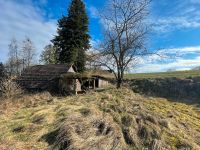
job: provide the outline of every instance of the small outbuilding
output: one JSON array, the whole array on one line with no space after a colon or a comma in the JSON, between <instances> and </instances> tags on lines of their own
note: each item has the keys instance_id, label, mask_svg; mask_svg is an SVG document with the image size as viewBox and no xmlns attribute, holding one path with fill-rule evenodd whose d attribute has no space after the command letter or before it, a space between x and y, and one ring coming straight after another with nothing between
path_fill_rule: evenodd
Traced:
<instances>
[{"instance_id":1,"label":"small outbuilding","mask_svg":"<svg viewBox=\"0 0 200 150\"><path fill-rule=\"evenodd\" d=\"M76 71L73 65L63 64L60 64L56 65L38 65L30 67L24 70L20 77L17 80L20 86L29 91L45 91L56 92L61 92L62 90L60 87L60 77L62 74L71 73L75 73ZM81 85L78 79L69 79L65 82L67 82L67 87L65 87L66 89L66 93L74 93L78 91L81 91Z\"/></svg>"},{"instance_id":2,"label":"small outbuilding","mask_svg":"<svg viewBox=\"0 0 200 150\"><path fill-rule=\"evenodd\" d=\"M76 69L73 65L63 64L54 64L52 65L38 65L30 67L24 70L20 77L17 80L17 81L21 87L29 91L47 91L55 93L64 94L64 95L75 94L87 91L88 90L99 88L105 88L109 84L107 80L104 78L100 76L95 76L91 74L82 74L76 73Z\"/></svg>"}]
</instances>

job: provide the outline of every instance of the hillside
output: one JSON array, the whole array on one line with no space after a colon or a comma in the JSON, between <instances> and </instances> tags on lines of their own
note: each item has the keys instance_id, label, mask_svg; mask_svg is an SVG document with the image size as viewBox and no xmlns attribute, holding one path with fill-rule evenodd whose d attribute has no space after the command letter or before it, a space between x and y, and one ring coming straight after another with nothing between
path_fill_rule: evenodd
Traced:
<instances>
[{"instance_id":1,"label":"hillside","mask_svg":"<svg viewBox=\"0 0 200 150\"><path fill-rule=\"evenodd\" d=\"M190 70L188 71L179 71L169 72L153 73L145 73L131 74L127 74L126 73L125 78L130 80L131 79L137 79L152 78L169 78L173 77L180 78L188 78L200 76L200 70Z\"/></svg>"},{"instance_id":2,"label":"hillside","mask_svg":"<svg viewBox=\"0 0 200 150\"><path fill-rule=\"evenodd\" d=\"M149 97L145 97L134 93L130 90L125 88L120 90L112 89L113 88L100 92L91 92L84 95L65 97L53 97L47 93L28 95L24 96L12 101L1 102L0 107L0 149L5 150L9 149L14 150L21 150L32 149L36 150L47 149L94 149L104 150L115 149L119 150L126 149L136 149L140 150L144 148L148 148L152 150L168 149L173 150L180 149L192 149L196 150L200 149L200 105L196 104L187 104L179 102L174 102L166 99Z\"/></svg>"}]
</instances>

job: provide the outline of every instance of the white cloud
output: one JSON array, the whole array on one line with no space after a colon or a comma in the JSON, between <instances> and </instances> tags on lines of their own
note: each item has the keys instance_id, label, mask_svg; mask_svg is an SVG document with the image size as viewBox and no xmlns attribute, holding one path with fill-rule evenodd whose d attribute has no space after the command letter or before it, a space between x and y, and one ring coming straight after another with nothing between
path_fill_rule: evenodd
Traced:
<instances>
[{"instance_id":1,"label":"white cloud","mask_svg":"<svg viewBox=\"0 0 200 150\"><path fill-rule=\"evenodd\" d=\"M45 20L44 15L43 17L44 12L38 8L34 7L31 2L32 1L28 1L25 3L20 3L15 1L1 0L0 3L0 10L1 8L0 17L0 28L1 26L0 33L0 61L5 61L8 51L8 45L13 37L15 37L18 41L22 41L25 37L26 36L30 37L36 47L38 55L44 47L46 45L47 45L56 33L56 25L57 21L53 20ZM41 0L44 2L45 4L45 0Z\"/></svg>"},{"instance_id":2,"label":"white cloud","mask_svg":"<svg viewBox=\"0 0 200 150\"><path fill-rule=\"evenodd\" d=\"M90 42L90 46L91 46L89 50L88 49L88 53L97 53L98 52L97 48L98 50L97 46L98 47L100 43L100 40L96 39L96 40L91 39Z\"/></svg>"},{"instance_id":3,"label":"white cloud","mask_svg":"<svg viewBox=\"0 0 200 150\"><path fill-rule=\"evenodd\" d=\"M189 47L177 48L160 50L159 53L164 55L165 56L169 55L174 56L171 60L168 56L168 58L163 57L165 58L160 57L157 55L153 55L147 58L140 58L140 62L139 63L140 65L135 68L134 69L133 71L138 73L149 72L164 72L168 70L189 70L194 68L198 66L200 66L200 56L198 55L197 55L193 58L184 58L183 56L181 57L175 57L178 53L178 56L185 55L196 54L200 53L200 46L195 46L197 47Z\"/></svg>"},{"instance_id":4,"label":"white cloud","mask_svg":"<svg viewBox=\"0 0 200 150\"><path fill-rule=\"evenodd\" d=\"M173 62L169 63L153 63L145 64L144 66L136 68L135 71L139 73L144 72L164 72L171 69L174 70L189 70L194 68L198 66L200 66L200 57L196 57L195 59L179 59Z\"/></svg>"},{"instance_id":5,"label":"white cloud","mask_svg":"<svg viewBox=\"0 0 200 150\"><path fill-rule=\"evenodd\" d=\"M165 49L161 49L159 52L159 54L167 56L165 55L173 55L179 57L190 54L196 54L200 53L200 46L194 46L190 47L186 47L178 48Z\"/></svg>"}]
</instances>

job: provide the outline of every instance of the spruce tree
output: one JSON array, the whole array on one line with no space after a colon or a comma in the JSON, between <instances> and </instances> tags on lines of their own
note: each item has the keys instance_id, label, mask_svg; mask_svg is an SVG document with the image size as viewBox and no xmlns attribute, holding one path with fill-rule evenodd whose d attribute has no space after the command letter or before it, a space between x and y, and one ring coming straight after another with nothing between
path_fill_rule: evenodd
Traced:
<instances>
[{"instance_id":1,"label":"spruce tree","mask_svg":"<svg viewBox=\"0 0 200 150\"><path fill-rule=\"evenodd\" d=\"M87 50L90 47L89 42L90 37L88 33L88 26L89 22L84 3L80 0L72 0L71 4L68 11L68 16L63 16L58 22L58 34L53 41L55 47L57 47L56 54L57 52L58 58L58 63L67 63L74 64L79 72L83 72L85 69L86 58L85 54Z\"/></svg>"}]
</instances>

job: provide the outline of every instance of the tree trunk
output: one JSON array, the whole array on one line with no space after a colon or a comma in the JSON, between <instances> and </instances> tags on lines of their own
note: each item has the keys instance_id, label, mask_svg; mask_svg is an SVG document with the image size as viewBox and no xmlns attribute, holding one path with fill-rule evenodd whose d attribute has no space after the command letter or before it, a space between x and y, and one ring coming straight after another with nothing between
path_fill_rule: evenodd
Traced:
<instances>
[{"instance_id":1,"label":"tree trunk","mask_svg":"<svg viewBox=\"0 0 200 150\"><path fill-rule=\"evenodd\" d=\"M120 78L118 79L117 80L117 89L120 89L122 85L122 79Z\"/></svg>"}]
</instances>

